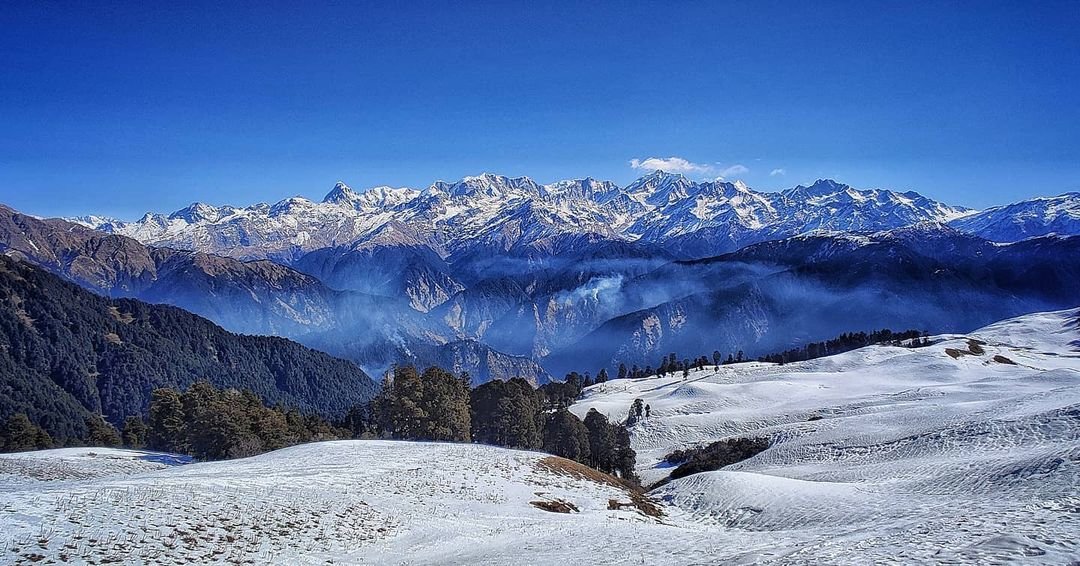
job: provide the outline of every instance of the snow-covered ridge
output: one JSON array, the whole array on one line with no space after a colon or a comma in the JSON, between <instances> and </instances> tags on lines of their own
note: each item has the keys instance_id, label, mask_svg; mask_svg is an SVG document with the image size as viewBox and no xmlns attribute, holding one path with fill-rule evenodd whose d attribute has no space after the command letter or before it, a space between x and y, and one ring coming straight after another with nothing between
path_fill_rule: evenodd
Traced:
<instances>
[{"instance_id":1,"label":"snow-covered ridge","mask_svg":"<svg viewBox=\"0 0 1080 566\"><path fill-rule=\"evenodd\" d=\"M701 234L704 242L689 242L689 256L704 245L704 252L715 253L765 239L794 235L813 230L883 230L925 221L946 222L971 213L967 209L945 205L912 192L901 193L880 189L858 190L830 179L776 193L754 191L742 182L698 181L657 171L624 187L590 178L560 181L542 186L526 176L514 178L488 173L452 182L439 181L424 189L377 187L359 193L339 181L320 203L297 196L272 205L263 203L245 207L211 206L200 202L168 215L150 213L134 223L90 216L71 219L89 227L130 236L149 244L191 249L244 258L291 258L317 248L358 243L377 234L390 223L408 228L416 241L446 255L475 247L503 250L530 245L562 234L594 234L628 241L675 242Z\"/></svg>"},{"instance_id":2,"label":"snow-covered ridge","mask_svg":"<svg viewBox=\"0 0 1080 566\"><path fill-rule=\"evenodd\" d=\"M950 224L959 230L978 235L992 241L1003 242L1012 242L1048 234L1069 235L1080 234L1080 192L1073 192L1051 197L1041 197L1003 206L996 207L955 220Z\"/></svg>"}]
</instances>

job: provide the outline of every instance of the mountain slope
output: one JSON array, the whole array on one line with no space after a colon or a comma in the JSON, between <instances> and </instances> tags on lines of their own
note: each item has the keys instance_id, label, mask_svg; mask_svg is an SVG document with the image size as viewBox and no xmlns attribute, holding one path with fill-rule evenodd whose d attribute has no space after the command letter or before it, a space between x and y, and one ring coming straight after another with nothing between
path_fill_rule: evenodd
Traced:
<instances>
[{"instance_id":1,"label":"mountain slope","mask_svg":"<svg viewBox=\"0 0 1080 566\"><path fill-rule=\"evenodd\" d=\"M244 262L203 253L148 247L131 238L94 231L62 220L39 220L0 205L0 252L24 258L88 289L111 297L132 297L151 302L172 304L206 317L235 332L294 336L334 324L336 294L316 279L270 261Z\"/></svg>"},{"instance_id":2,"label":"mountain slope","mask_svg":"<svg viewBox=\"0 0 1080 566\"><path fill-rule=\"evenodd\" d=\"M114 424L120 424L126 416L145 413L152 388L165 386L183 389L202 378L217 386L250 389L268 403L283 403L305 411L336 417L373 396L376 384L356 366L281 338L234 335L202 318L180 309L131 300L103 298L22 261L0 256L0 384L0 417L23 411L59 440L83 436L85 415L102 414Z\"/></svg>"},{"instance_id":3,"label":"mountain slope","mask_svg":"<svg viewBox=\"0 0 1080 566\"><path fill-rule=\"evenodd\" d=\"M761 243L716 258L671 264L626 282L617 293L625 311L553 353L544 363L553 373L575 368L613 368L622 363L656 367L661 357L673 352L692 358L719 350L723 355L741 350L750 358L855 330L915 328L932 332L960 332L1017 314L1080 305L1080 237L1043 237L1000 246L938 226L862 235L813 235Z\"/></svg>"},{"instance_id":4,"label":"mountain slope","mask_svg":"<svg viewBox=\"0 0 1080 566\"><path fill-rule=\"evenodd\" d=\"M304 265L335 282L343 281L334 271L358 269L364 272L369 286L343 284L344 290L332 289L315 277L269 261L244 261L203 253L145 246L132 238L100 232L61 220L39 220L0 205L0 253L23 258L99 294L174 305L209 319L231 331L248 334L285 336L353 361L378 375L392 364L409 362L424 366L443 362L462 349L456 343L464 337L437 318L426 318L414 309L430 299L438 284L445 284L444 294L462 288L446 276L437 254L417 252L416 257L435 263L428 271L423 261L403 262L398 255L375 255L386 260L381 271L373 273L364 262L373 256L341 258L332 266L309 262ZM474 356L457 356L459 370L494 378L511 378L519 375L500 371L522 371L521 376L543 383L550 377L534 363L501 352L482 343L470 343ZM412 302L393 299L404 291L397 286L410 285ZM406 265L418 266L404 277L396 270ZM431 273L433 285L413 274Z\"/></svg>"},{"instance_id":5,"label":"mountain slope","mask_svg":"<svg viewBox=\"0 0 1080 566\"><path fill-rule=\"evenodd\" d=\"M951 221L950 225L959 230L980 236L992 241L1003 242L1013 242L1028 238L1054 233L1060 235L1073 235L1080 234L1080 193L1069 193L1058 196L1038 198L993 208Z\"/></svg>"}]
</instances>

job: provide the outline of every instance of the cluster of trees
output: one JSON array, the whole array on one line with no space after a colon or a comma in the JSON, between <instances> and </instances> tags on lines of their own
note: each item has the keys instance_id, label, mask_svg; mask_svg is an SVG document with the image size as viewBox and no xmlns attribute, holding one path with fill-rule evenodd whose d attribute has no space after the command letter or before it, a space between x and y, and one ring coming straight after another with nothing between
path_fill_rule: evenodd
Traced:
<instances>
[{"instance_id":1,"label":"cluster of trees","mask_svg":"<svg viewBox=\"0 0 1080 566\"><path fill-rule=\"evenodd\" d=\"M125 444L135 448L145 447L153 450L189 454L201 461L245 457L305 442L349 438L349 431L335 426L315 415L305 415L294 409L267 406L253 392L230 389L218 389L204 381L195 384L183 393L171 388L159 388L152 392L148 423L137 417L129 417L125 423L122 436Z\"/></svg>"},{"instance_id":2,"label":"cluster of trees","mask_svg":"<svg viewBox=\"0 0 1080 566\"><path fill-rule=\"evenodd\" d=\"M762 356L759 361L783 364L793 362L804 361L841 353L876 344L884 344L916 347L928 345L930 340L925 332L914 330L907 330L900 332L894 332L888 329L869 332L844 333L836 338L820 342L813 342L798 348L794 348L783 352Z\"/></svg>"},{"instance_id":3,"label":"cluster of trees","mask_svg":"<svg viewBox=\"0 0 1080 566\"><path fill-rule=\"evenodd\" d=\"M53 448L53 439L44 429L33 423L24 413L17 413L4 420L3 425L0 429L0 452L16 452Z\"/></svg>"},{"instance_id":4,"label":"cluster of trees","mask_svg":"<svg viewBox=\"0 0 1080 566\"><path fill-rule=\"evenodd\" d=\"M639 379L654 376L664 376L670 374L681 374L685 377L689 375L690 371L712 365L716 367L725 364L740 363L747 360L740 349L737 353L729 353L725 359L719 351L714 351L711 356L703 355L693 358L684 358L680 359L677 353L671 353L663 357L655 367L651 365L641 368L635 364L628 368L625 363L620 363L617 374L617 379Z\"/></svg>"},{"instance_id":5,"label":"cluster of trees","mask_svg":"<svg viewBox=\"0 0 1080 566\"><path fill-rule=\"evenodd\" d=\"M630 446L629 433L623 425L611 422L599 412L591 412L584 421L566 409L578 396L587 380L576 373L564 382L547 384L536 390L524 379L493 380L470 390L468 376L459 377L439 368L429 368L420 374L413 366L397 366L366 411L351 412L347 426L357 435L412 440L475 442L520 449L540 450L570 459L628 480L633 480L636 455Z\"/></svg>"},{"instance_id":6,"label":"cluster of trees","mask_svg":"<svg viewBox=\"0 0 1080 566\"><path fill-rule=\"evenodd\" d=\"M739 438L719 441L706 446L687 450L677 450L665 456L665 461L671 464L679 464L677 468L670 473L670 479L677 479L701 472L713 471L749 458L768 449L770 445L768 439L760 438Z\"/></svg>"}]
</instances>

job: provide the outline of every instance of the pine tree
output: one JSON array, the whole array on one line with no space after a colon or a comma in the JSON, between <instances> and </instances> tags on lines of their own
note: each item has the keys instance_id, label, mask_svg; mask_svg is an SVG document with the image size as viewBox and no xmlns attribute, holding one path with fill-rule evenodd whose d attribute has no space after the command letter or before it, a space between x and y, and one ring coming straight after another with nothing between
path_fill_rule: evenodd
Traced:
<instances>
[{"instance_id":1,"label":"pine tree","mask_svg":"<svg viewBox=\"0 0 1080 566\"><path fill-rule=\"evenodd\" d=\"M636 482L637 478L635 469L636 467L636 453L631 447L629 432L626 427L618 426L615 429L615 455L614 470L618 476L626 480Z\"/></svg>"},{"instance_id":2,"label":"pine tree","mask_svg":"<svg viewBox=\"0 0 1080 566\"><path fill-rule=\"evenodd\" d=\"M185 416L180 395L177 391L170 389L155 389L151 395L147 436L147 447L153 450L167 452L183 453L187 452Z\"/></svg>"},{"instance_id":3,"label":"pine tree","mask_svg":"<svg viewBox=\"0 0 1080 566\"><path fill-rule=\"evenodd\" d=\"M481 385L472 391L470 395L472 441L514 448L533 449L541 447L542 443L541 394L524 380L517 377L508 381L494 380Z\"/></svg>"},{"instance_id":4,"label":"pine tree","mask_svg":"<svg viewBox=\"0 0 1080 566\"><path fill-rule=\"evenodd\" d=\"M121 439L119 434L115 427L109 423L100 415L94 415L86 419L86 424L88 431L88 436L87 441L90 446L109 447L121 446Z\"/></svg>"},{"instance_id":5,"label":"pine tree","mask_svg":"<svg viewBox=\"0 0 1080 566\"><path fill-rule=\"evenodd\" d=\"M608 381L608 373L606 368L601 368L598 373L596 379L596 383L604 383Z\"/></svg>"},{"instance_id":6,"label":"pine tree","mask_svg":"<svg viewBox=\"0 0 1080 566\"><path fill-rule=\"evenodd\" d=\"M123 426L122 435L123 444L127 447L137 449L146 448L148 428L145 422L140 417L132 415L126 418Z\"/></svg>"},{"instance_id":7,"label":"pine tree","mask_svg":"<svg viewBox=\"0 0 1080 566\"><path fill-rule=\"evenodd\" d=\"M644 413L644 408L643 401L639 398L633 401L626 420L626 426L633 426L640 421Z\"/></svg>"},{"instance_id":8,"label":"pine tree","mask_svg":"<svg viewBox=\"0 0 1080 566\"><path fill-rule=\"evenodd\" d=\"M594 409L590 409L583 422L588 432L590 454L587 465L604 472L611 473L615 467L615 448L616 434L614 428L605 416Z\"/></svg>"},{"instance_id":9,"label":"pine tree","mask_svg":"<svg viewBox=\"0 0 1080 566\"><path fill-rule=\"evenodd\" d=\"M436 367L428 368L421 377L413 366L398 366L393 369L393 379L384 381L383 388L372 404L374 422L383 434L395 438L414 440L469 441L470 436L469 389L464 380L446 371Z\"/></svg>"},{"instance_id":10,"label":"pine tree","mask_svg":"<svg viewBox=\"0 0 1080 566\"><path fill-rule=\"evenodd\" d=\"M628 371L626 366L624 363L620 363L618 368L617 379L627 379L628 375Z\"/></svg>"},{"instance_id":11,"label":"pine tree","mask_svg":"<svg viewBox=\"0 0 1080 566\"><path fill-rule=\"evenodd\" d=\"M3 427L0 431L0 451L7 452L18 452L52 448L53 444L52 438L45 430L31 422L25 413L16 413L4 421Z\"/></svg>"},{"instance_id":12,"label":"pine tree","mask_svg":"<svg viewBox=\"0 0 1080 566\"><path fill-rule=\"evenodd\" d=\"M447 441L468 442L470 438L470 410L469 403L470 395L468 382L456 377L451 373L438 367L430 367L424 371L422 378L424 410L427 415L427 419L423 428L423 438L438 441Z\"/></svg>"},{"instance_id":13,"label":"pine tree","mask_svg":"<svg viewBox=\"0 0 1080 566\"><path fill-rule=\"evenodd\" d=\"M559 409L550 415L545 424L543 434L543 448L546 452L582 463L587 465L590 454L588 430L580 419L565 409Z\"/></svg>"}]
</instances>

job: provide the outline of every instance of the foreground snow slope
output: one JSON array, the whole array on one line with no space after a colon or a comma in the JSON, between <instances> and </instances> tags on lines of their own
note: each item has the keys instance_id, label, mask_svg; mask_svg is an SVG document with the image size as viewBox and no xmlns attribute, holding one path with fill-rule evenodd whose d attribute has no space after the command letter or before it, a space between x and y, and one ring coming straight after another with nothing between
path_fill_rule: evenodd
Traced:
<instances>
[{"instance_id":1,"label":"foreground snow slope","mask_svg":"<svg viewBox=\"0 0 1080 566\"><path fill-rule=\"evenodd\" d=\"M614 381L591 388L573 410L582 416L591 406L621 418L636 397L650 404L653 416L632 431L642 476L651 483L671 470L657 465L669 450L732 436L769 436L774 446L757 456L727 469L681 478L653 491L667 516L654 519L631 506L609 509L609 502L630 503L630 494L598 477L586 478L540 454L484 446L374 441L349 441L309 444L243 460L183 465L164 455L109 449L70 449L0 456L0 563L59 562L191 563L526 564L711 564L764 562L818 564L1021 562L1059 564L1080 559L1080 310L1020 317L962 336L942 336L924 348L871 347L833 357L783 366L749 363L696 372L689 377ZM579 512L564 514L539 509L532 502L572 504ZM986 343L973 349L970 337Z\"/></svg>"},{"instance_id":2,"label":"foreground snow slope","mask_svg":"<svg viewBox=\"0 0 1080 566\"><path fill-rule=\"evenodd\" d=\"M632 506L610 511L609 502L631 503L630 495L621 488L550 468L545 454L474 445L372 441L340 441L299 446L248 459L163 468L158 455L106 449L65 450L0 456L0 530L3 545L0 563L26 562L43 557L58 561L117 560L127 563L240 563L323 564L329 562L369 564L564 564L575 557L596 556L610 563L690 563L708 561L710 530L701 528L682 529L641 513ZM532 502L571 502L580 512L564 514L538 509ZM680 539L679 549L639 542Z\"/></svg>"},{"instance_id":3,"label":"foreground snow slope","mask_svg":"<svg viewBox=\"0 0 1080 566\"><path fill-rule=\"evenodd\" d=\"M1080 309L1026 316L985 327L967 336L936 336L933 345L915 349L877 346L812 361L785 365L747 363L694 372L685 380L680 377L610 382L592 387L572 410L581 416L594 407L614 418L623 419L635 397L650 405L653 416L633 429L633 443L639 454L639 472L646 482L655 482L671 472L660 460L673 449L736 436L765 436L773 440L771 449L724 470L687 477L657 489L654 495L678 508L671 520L714 525L731 531L770 532L788 560L813 562L950 561L983 562L1009 558L1061 564L1080 557Z\"/></svg>"}]
</instances>

